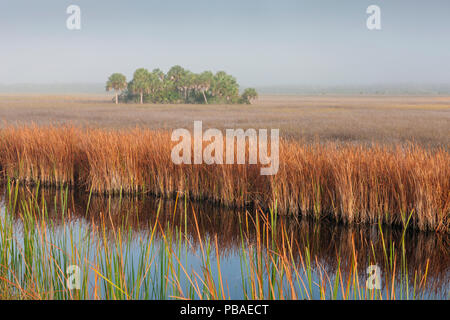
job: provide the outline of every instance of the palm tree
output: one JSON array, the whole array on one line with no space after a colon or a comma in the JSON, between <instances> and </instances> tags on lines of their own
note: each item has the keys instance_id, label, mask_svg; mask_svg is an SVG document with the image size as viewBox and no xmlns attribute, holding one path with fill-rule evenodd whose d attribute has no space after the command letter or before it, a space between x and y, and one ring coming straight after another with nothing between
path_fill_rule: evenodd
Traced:
<instances>
[{"instance_id":1,"label":"palm tree","mask_svg":"<svg viewBox=\"0 0 450 320\"><path fill-rule=\"evenodd\" d=\"M178 91L183 93L186 101L186 94L187 96L186 87L186 79L188 71L178 65L175 65L177 66L173 66L169 71L168 70L167 77L173 84Z\"/></svg>"},{"instance_id":2,"label":"palm tree","mask_svg":"<svg viewBox=\"0 0 450 320\"><path fill-rule=\"evenodd\" d=\"M155 69L148 75L149 83L149 88L148 93L151 95L152 101L155 101L155 96L159 93L160 93L164 86L165 74L159 69Z\"/></svg>"},{"instance_id":3,"label":"palm tree","mask_svg":"<svg viewBox=\"0 0 450 320\"><path fill-rule=\"evenodd\" d=\"M198 78L199 84L199 89L202 93L205 103L206 104L208 104L208 101L205 92L207 92L211 88L214 76L212 72L208 71L204 71Z\"/></svg>"},{"instance_id":4,"label":"palm tree","mask_svg":"<svg viewBox=\"0 0 450 320\"><path fill-rule=\"evenodd\" d=\"M189 71L187 71L182 80L183 80L183 86L185 98L185 103L189 102L188 101L189 93L191 90L195 90L197 83L197 75Z\"/></svg>"},{"instance_id":5,"label":"palm tree","mask_svg":"<svg viewBox=\"0 0 450 320\"><path fill-rule=\"evenodd\" d=\"M258 96L257 91L253 88L248 88L243 92L242 97L243 102L248 103L246 104L251 104L251 101L257 98Z\"/></svg>"},{"instance_id":6,"label":"palm tree","mask_svg":"<svg viewBox=\"0 0 450 320\"><path fill-rule=\"evenodd\" d=\"M122 74L118 73L114 73L109 77L107 82L106 85L106 91L114 90L115 92L115 103L118 104L118 92L127 88L127 84L126 77Z\"/></svg>"},{"instance_id":7,"label":"palm tree","mask_svg":"<svg viewBox=\"0 0 450 320\"><path fill-rule=\"evenodd\" d=\"M218 71L214 77L212 92L214 96L219 96L222 101L224 97L227 102L238 96L239 92L239 87L235 78L223 71Z\"/></svg>"},{"instance_id":8,"label":"palm tree","mask_svg":"<svg viewBox=\"0 0 450 320\"><path fill-rule=\"evenodd\" d=\"M155 69L151 72L156 76L162 81L165 79L165 75L163 71L158 68Z\"/></svg>"},{"instance_id":9,"label":"palm tree","mask_svg":"<svg viewBox=\"0 0 450 320\"><path fill-rule=\"evenodd\" d=\"M150 74L148 70L144 68L140 68L135 71L131 85L131 89L134 94L138 93L140 96L140 103L143 104L143 96L145 93L149 93L151 85L151 83Z\"/></svg>"}]
</instances>

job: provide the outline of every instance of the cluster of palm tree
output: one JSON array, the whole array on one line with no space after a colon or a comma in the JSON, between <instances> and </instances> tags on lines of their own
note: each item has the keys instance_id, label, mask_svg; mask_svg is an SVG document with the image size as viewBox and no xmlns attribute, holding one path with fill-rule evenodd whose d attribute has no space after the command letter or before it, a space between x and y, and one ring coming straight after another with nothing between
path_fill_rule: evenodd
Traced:
<instances>
[{"instance_id":1,"label":"cluster of palm tree","mask_svg":"<svg viewBox=\"0 0 450 320\"><path fill-rule=\"evenodd\" d=\"M112 74L107 81L106 88L107 91L114 90L116 105L120 101L126 102L153 103L224 103L228 104L237 103L245 103L250 104L252 100L257 99L257 93L255 89L251 88L245 89L241 96L239 93L239 86L235 78L223 71L220 71L215 74L210 71L206 71L200 74L194 73L179 66L174 66L166 74L159 69L155 69L151 72L144 68L140 68L135 71L132 80L128 83L124 74L116 73Z\"/></svg>"}]
</instances>

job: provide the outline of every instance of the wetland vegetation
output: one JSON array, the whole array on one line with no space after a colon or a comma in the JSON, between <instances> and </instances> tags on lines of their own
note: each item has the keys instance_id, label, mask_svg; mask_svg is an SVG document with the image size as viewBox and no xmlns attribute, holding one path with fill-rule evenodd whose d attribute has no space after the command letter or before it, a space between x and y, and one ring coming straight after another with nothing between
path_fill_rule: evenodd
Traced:
<instances>
[{"instance_id":1,"label":"wetland vegetation","mask_svg":"<svg viewBox=\"0 0 450 320\"><path fill-rule=\"evenodd\" d=\"M279 172L273 176L260 176L260 164L188 165L175 165L171 159L172 143L169 132L142 129L124 130L84 129L68 126L61 127L49 126L27 126L19 127L9 126L0 130L0 163L5 177L29 184L39 183L44 186L71 187L80 188L92 193L108 195L149 193L157 196L172 197L181 192L192 200L209 201L224 206L245 208L251 206L267 209L276 205L278 215L311 216L318 220L324 217L349 224L374 224L379 223L403 227L410 217L410 226L417 229L448 233L450 224L450 158L447 150L443 148L428 150L414 144L394 147L383 146L375 144L371 146L339 145L332 143L307 143L285 139L280 141L279 152Z\"/></svg>"},{"instance_id":2,"label":"wetland vegetation","mask_svg":"<svg viewBox=\"0 0 450 320\"><path fill-rule=\"evenodd\" d=\"M448 109L448 98L414 98L414 103L401 98L343 98L315 97L293 98L261 97L257 105L181 105L171 106L130 104L118 107L97 97L65 97L5 96L0 102L0 115L4 121L0 129L1 205L0 230L0 296L4 299L387 299L449 299L449 200ZM260 176L260 165L174 165L171 161L170 128L190 126L198 117L207 119L204 127L267 127L269 123L281 127L280 168L277 176ZM375 264L381 268L381 291L366 288L367 268ZM67 267L77 265L81 270L81 290L69 290ZM220 111L223 119L212 118Z\"/></svg>"},{"instance_id":3,"label":"wetland vegetation","mask_svg":"<svg viewBox=\"0 0 450 320\"><path fill-rule=\"evenodd\" d=\"M0 290L2 299L341 299L447 299L449 291L448 237L444 234L416 232L410 230L385 227L381 225L347 227L325 221L312 221L308 219L276 216L276 207L269 210L233 210L192 202L181 195L170 201L151 197L105 198L63 189L55 190L23 187L9 181L3 191L0 236ZM367 266L378 264L382 272L382 290L366 289ZM68 290L66 269L71 264L81 268L81 290Z\"/></svg>"},{"instance_id":4,"label":"wetland vegetation","mask_svg":"<svg viewBox=\"0 0 450 320\"><path fill-rule=\"evenodd\" d=\"M133 79L127 83L126 78L123 74L115 73L110 76L106 84L106 91L114 90L116 104L120 101L126 102L153 103L167 103L216 104L220 103L231 104L250 104L252 100L256 99L258 95L254 88L246 88L240 96L239 85L234 77L223 71L215 73L208 71L197 74L185 69L178 65L172 67L166 74L159 67L151 72L144 68L140 68L135 71L133 75Z\"/></svg>"}]
</instances>

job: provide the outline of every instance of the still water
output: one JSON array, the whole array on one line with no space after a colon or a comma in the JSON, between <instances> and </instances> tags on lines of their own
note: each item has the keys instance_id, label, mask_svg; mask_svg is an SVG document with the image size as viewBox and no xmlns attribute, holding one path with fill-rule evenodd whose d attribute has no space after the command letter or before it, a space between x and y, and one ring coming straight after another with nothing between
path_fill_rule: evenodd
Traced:
<instances>
[{"instance_id":1,"label":"still water","mask_svg":"<svg viewBox=\"0 0 450 320\"><path fill-rule=\"evenodd\" d=\"M168 299L180 297L180 293L171 291L170 287L181 286L185 297L198 298L195 288L206 288L205 271L205 260L214 281L222 283L221 288L228 299L251 298L252 280L256 269L248 268L248 259L255 255L256 248L262 248L263 255L267 256L267 250L271 250L272 234L277 234L279 239L286 236L295 245L290 252L298 267L298 276L294 282L287 278L281 280L285 285L275 297L290 297L289 283L294 283L299 291L306 291L295 298L331 298L338 268L341 275L341 284L344 288L352 276L352 268L357 269L356 280L361 288L365 287L368 276L367 268L375 263L380 266L382 291L399 298L448 299L450 286L449 235L428 233L384 227L381 234L378 226L346 226L327 221L317 221L305 218L279 217L272 224L271 241L264 237L264 226L260 223L254 227L258 211L253 208L242 210L217 207L207 203L192 202L182 198L167 200L149 196L114 198L91 196L77 191L36 190L20 187L14 220L14 237L20 244L25 233L21 213L24 204L32 198L35 203L46 207L47 232L51 233L49 239L60 246L68 246L62 250L70 251L78 243L103 243L99 248L118 247L112 240L120 229L127 232L119 250L124 250L128 274L131 278L141 266L143 249L151 242L151 263L155 266L149 273L149 288L141 290L133 296L142 299ZM388 265L383 258L386 252L396 251L398 257L403 256L401 244L404 235L405 271L395 274L394 287L389 283L387 288L384 274ZM105 291L100 297L109 298L104 287L96 288L99 276L94 272L87 275L88 297L96 297L94 291ZM276 272L273 267L263 266L262 286L270 291L270 272ZM5 208L9 202L6 190L0 190L2 195L2 218L6 213ZM170 261L164 253L170 247L177 255L177 261ZM85 255L94 260L102 254L97 247ZM358 298L356 291L350 287L348 298ZM310 274L304 269L308 256L311 263ZM342 298L346 290L338 289L335 298ZM97 235L85 240L92 229L97 229ZM167 276L169 268L176 269L175 277ZM420 274L427 274L426 281L420 281ZM414 283L418 286L417 292L413 293ZM103 222L105 228L98 231ZM399 258L397 269L402 265ZM167 283L160 280L166 277Z\"/></svg>"}]
</instances>

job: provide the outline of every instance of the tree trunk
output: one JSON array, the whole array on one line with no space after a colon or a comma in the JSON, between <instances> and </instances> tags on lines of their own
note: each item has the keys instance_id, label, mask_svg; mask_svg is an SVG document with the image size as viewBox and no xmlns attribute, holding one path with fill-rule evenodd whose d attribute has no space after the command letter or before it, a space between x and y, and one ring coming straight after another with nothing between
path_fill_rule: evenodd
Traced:
<instances>
[{"instance_id":1,"label":"tree trunk","mask_svg":"<svg viewBox=\"0 0 450 320\"><path fill-rule=\"evenodd\" d=\"M205 104L208 104L207 98L206 97L204 89L202 92L205 102Z\"/></svg>"},{"instance_id":2,"label":"tree trunk","mask_svg":"<svg viewBox=\"0 0 450 320\"><path fill-rule=\"evenodd\" d=\"M141 91L140 96L140 104L143 104L143 94Z\"/></svg>"},{"instance_id":3,"label":"tree trunk","mask_svg":"<svg viewBox=\"0 0 450 320\"><path fill-rule=\"evenodd\" d=\"M115 96L115 103L118 104L118 94L116 91Z\"/></svg>"}]
</instances>

